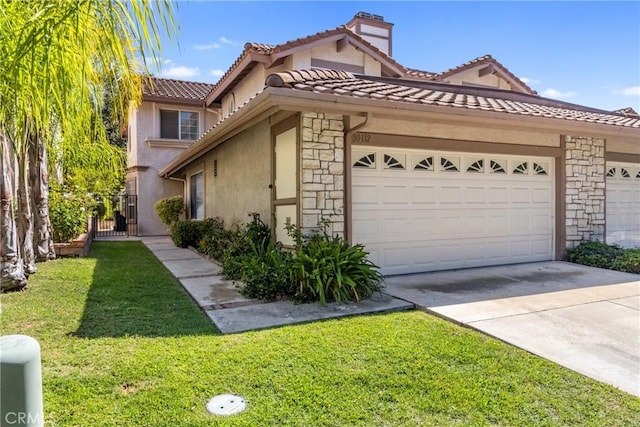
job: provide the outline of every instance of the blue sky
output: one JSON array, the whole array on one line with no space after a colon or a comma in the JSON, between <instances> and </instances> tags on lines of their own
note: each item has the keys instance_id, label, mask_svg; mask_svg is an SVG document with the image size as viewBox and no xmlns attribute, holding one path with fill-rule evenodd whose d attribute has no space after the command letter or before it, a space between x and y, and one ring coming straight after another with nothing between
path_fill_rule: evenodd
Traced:
<instances>
[{"instance_id":1,"label":"blue sky","mask_svg":"<svg viewBox=\"0 0 640 427\"><path fill-rule=\"evenodd\" d=\"M640 112L640 1L600 2L558 1L553 2L487 1L412 1L408 2L374 1L349 2L343 1L303 2L283 1L177 1L175 18L180 28L177 42L163 42L162 67L155 75L180 79L215 83L241 53L245 41L278 44L345 24L359 11L382 15L387 22L393 23L393 58L404 66L435 72L443 71L485 54L491 55L543 96L607 110L612 110L630 106Z\"/></svg>"}]
</instances>

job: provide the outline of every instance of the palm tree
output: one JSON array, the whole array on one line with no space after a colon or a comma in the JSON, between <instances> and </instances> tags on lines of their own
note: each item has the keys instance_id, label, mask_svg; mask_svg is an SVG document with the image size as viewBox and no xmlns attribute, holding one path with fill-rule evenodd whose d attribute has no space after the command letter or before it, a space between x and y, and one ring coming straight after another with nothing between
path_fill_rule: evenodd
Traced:
<instances>
[{"instance_id":1,"label":"palm tree","mask_svg":"<svg viewBox=\"0 0 640 427\"><path fill-rule=\"evenodd\" d=\"M120 167L122 161L111 155L106 142L104 126L95 117L101 114L105 87L109 84L114 90L115 108L125 111L130 101L139 102L141 81L140 74L146 71L148 57L157 58L160 47L160 29L166 30L170 37L174 30L170 1L135 0L131 1L117 0L32 0L27 2L0 0L0 146L0 273L0 289L18 288L25 285L28 275L34 273L36 259L47 259L52 252L48 203L47 150L59 146L78 161L88 161L95 167Z\"/></svg>"}]
</instances>

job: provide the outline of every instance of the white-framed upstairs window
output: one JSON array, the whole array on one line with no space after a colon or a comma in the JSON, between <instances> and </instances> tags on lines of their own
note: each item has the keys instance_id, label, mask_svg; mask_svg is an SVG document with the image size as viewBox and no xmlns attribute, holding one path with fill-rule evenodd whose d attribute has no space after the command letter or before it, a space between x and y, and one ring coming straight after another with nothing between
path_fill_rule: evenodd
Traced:
<instances>
[{"instance_id":1,"label":"white-framed upstairs window","mask_svg":"<svg viewBox=\"0 0 640 427\"><path fill-rule=\"evenodd\" d=\"M205 212L204 181L204 175L203 170L190 176L189 190L190 210L190 219L204 219Z\"/></svg>"},{"instance_id":2,"label":"white-framed upstairs window","mask_svg":"<svg viewBox=\"0 0 640 427\"><path fill-rule=\"evenodd\" d=\"M197 139L199 135L199 112L160 109L160 138L165 139L192 141Z\"/></svg>"}]
</instances>

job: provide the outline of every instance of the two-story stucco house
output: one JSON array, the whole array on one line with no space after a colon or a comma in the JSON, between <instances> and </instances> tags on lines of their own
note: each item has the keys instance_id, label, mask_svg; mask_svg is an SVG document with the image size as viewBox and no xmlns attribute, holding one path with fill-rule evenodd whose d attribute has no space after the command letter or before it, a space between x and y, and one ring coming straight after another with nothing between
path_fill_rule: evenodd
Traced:
<instances>
[{"instance_id":1,"label":"two-story stucco house","mask_svg":"<svg viewBox=\"0 0 640 427\"><path fill-rule=\"evenodd\" d=\"M408 68L392 59L392 25L379 16L360 13L344 26L274 46L250 42L216 85L157 79L145 91L142 106L130 113L129 191L138 193L140 234L164 233L151 205L159 198L182 193L187 201L187 218L221 217L227 222L246 221L248 212L257 212L273 227L276 239L288 243L284 225L292 222L305 229L314 228L322 217L331 218L332 233L340 233L353 242L363 243L385 275L490 265L560 259L567 248L594 239L631 246L640 244L640 117L632 110L610 112L543 98L492 57L484 56L444 72L434 73Z\"/></svg>"}]
</instances>

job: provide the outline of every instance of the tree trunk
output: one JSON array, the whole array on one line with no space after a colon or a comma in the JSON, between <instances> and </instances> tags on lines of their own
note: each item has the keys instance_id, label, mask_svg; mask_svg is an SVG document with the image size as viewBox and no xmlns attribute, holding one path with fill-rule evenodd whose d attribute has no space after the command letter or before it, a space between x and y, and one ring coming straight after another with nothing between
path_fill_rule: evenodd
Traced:
<instances>
[{"instance_id":1,"label":"tree trunk","mask_svg":"<svg viewBox=\"0 0 640 427\"><path fill-rule=\"evenodd\" d=\"M36 138L28 148L34 152L28 156L33 161L29 170L30 174L29 179L31 186L33 199L32 203L34 214L34 222L33 245L35 253L36 261L44 261L55 258L55 251L52 238L52 229L49 217L49 207L48 203L49 189L49 182L46 145L41 138Z\"/></svg>"},{"instance_id":2,"label":"tree trunk","mask_svg":"<svg viewBox=\"0 0 640 427\"><path fill-rule=\"evenodd\" d=\"M0 134L0 256L0 291L20 289L26 285L27 279L23 269L23 265L18 247L18 237L14 219L15 217L15 208L14 204L15 196L14 188L15 168L15 155L13 150L6 138Z\"/></svg>"},{"instance_id":3,"label":"tree trunk","mask_svg":"<svg viewBox=\"0 0 640 427\"><path fill-rule=\"evenodd\" d=\"M33 246L34 237L32 199L33 197L30 182L30 168L32 164L31 156L36 153L30 148L33 143L31 135L27 144L22 152L19 152L18 159L18 186L17 190L18 202L18 226L19 248L23 261L25 273L28 275L36 273L35 256Z\"/></svg>"}]
</instances>

